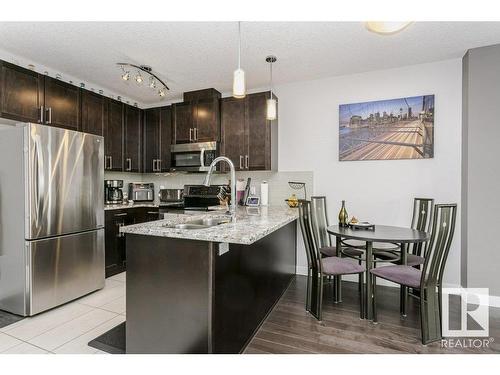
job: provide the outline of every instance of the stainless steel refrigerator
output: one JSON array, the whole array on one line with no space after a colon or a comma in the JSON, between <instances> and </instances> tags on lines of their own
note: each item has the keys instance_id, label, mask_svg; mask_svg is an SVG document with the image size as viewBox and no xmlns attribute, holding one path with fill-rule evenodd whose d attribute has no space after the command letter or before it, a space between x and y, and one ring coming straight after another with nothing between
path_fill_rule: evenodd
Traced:
<instances>
[{"instance_id":1,"label":"stainless steel refrigerator","mask_svg":"<svg viewBox=\"0 0 500 375\"><path fill-rule=\"evenodd\" d=\"M104 144L103 137L32 123L0 128L0 309L24 316L37 314L104 287L104 183L104 173L103 166Z\"/></svg>"}]
</instances>

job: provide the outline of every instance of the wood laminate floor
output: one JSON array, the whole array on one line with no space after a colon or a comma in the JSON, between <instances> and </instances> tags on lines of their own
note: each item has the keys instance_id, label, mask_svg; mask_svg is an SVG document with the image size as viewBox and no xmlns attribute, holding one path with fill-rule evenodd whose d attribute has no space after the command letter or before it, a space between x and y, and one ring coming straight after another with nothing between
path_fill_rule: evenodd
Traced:
<instances>
[{"instance_id":1,"label":"wood laminate floor","mask_svg":"<svg viewBox=\"0 0 500 375\"><path fill-rule=\"evenodd\" d=\"M487 347L477 348L456 347L452 348L443 348L440 341L426 346L421 344L420 331L420 321L418 309L418 301L410 297L407 319L401 319L399 315L399 289L381 286L377 286L378 324L359 319L359 305L357 283L343 282L343 302L338 304L332 303L331 290L326 289L323 308L323 322L319 322L305 311L305 300L306 278L302 276L297 276L260 328L245 350L245 354L288 353L292 354L321 353L382 353L386 354L399 353L500 353L500 308L490 308L490 339ZM457 308L451 319L452 323L460 321Z\"/></svg>"}]
</instances>

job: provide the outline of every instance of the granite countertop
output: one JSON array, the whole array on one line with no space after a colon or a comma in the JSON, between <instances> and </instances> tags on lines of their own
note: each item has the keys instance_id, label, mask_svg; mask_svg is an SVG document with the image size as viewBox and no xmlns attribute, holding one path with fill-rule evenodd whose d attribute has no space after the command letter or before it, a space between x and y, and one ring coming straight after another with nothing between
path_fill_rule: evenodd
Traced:
<instances>
[{"instance_id":1,"label":"granite countertop","mask_svg":"<svg viewBox=\"0 0 500 375\"><path fill-rule=\"evenodd\" d=\"M122 209L133 208L148 207L152 207L156 208L160 206L151 202L136 202L138 203L134 203L130 204L129 203L117 204L105 204L104 206L104 210L111 210Z\"/></svg>"},{"instance_id":2,"label":"granite countertop","mask_svg":"<svg viewBox=\"0 0 500 375\"><path fill-rule=\"evenodd\" d=\"M183 214L173 214L169 213L164 215L164 219L156 221L120 227L120 232L134 234L165 237L216 242L223 242L249 245L264 237L298 218L298 210L293 208L273 206L256 208L250 207L238 207L236 222L223 224L207 228L199 229L179 229L168 227L174 225L204 218L227 218L228 216L220 212L209 212L191 215Z\"/></svg>"}]
</instances>

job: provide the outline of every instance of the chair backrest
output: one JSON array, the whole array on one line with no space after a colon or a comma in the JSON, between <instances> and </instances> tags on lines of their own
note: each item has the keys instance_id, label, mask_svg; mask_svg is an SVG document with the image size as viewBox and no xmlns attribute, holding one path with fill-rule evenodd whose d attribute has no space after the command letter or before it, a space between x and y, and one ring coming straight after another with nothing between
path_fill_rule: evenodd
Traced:
<instances>
[{"instance_id":1,"label":"chair backrest","mask_svg":"<svg viewBox=\"0 0 500 375\"><path fill-rule=\"evenodd\" d=\"M411 228L418 230L427 232L430 230L432 222L434 205L434 199L428 198L414 198L413 213L411 224ZM421 256L425 256L426 249L427 243L416 243L411 245L408 252L415 255Z\"/></svg>"},{"instance_id":2,"label":"chair backrest","mask_svg":"<svg viewBox=\"0 0 500 375\"><path fill-rule=\"evenodd\" d=\"M328 223L328 219L326 209L326 196L311 196L311 220L313 233L315 237L317 246L320 248L328 246L331 246L331 240L329 235L327 231Z\"/></svg>"},{"instance_id":3,"label":"chair backrest","mask_svg":"<svg viewBox=\"0 0 500 375\"><path fill-rule=\"evenodd\" d=\"M432 223L431 237L428 244L426 256L422 271L421 287L441 285L445 266L454 233L455 228L457 204L437 204L434 208L434 213Z\"/></svg>"},{"instance_id":4,"label":"chair backrest","mask_svg":"<svg viewBox=\"0 0 500 375\"><path fill-rule=\"evenodd\" d=\"M306 251L306 254L309 268L315 268L321 267L321 263L319 260L319 253L315 238L313 232L311 222L311 202L306 200L299 200L299 222Z\"/></svg>"}]
</instances>

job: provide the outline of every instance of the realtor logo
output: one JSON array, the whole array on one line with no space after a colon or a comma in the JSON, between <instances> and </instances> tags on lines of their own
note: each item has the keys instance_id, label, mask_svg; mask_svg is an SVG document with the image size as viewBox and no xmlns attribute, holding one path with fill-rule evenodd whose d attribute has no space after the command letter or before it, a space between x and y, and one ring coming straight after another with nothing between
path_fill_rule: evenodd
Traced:
<instances>
[{"instance_id":1,"label":"realtor logo","mask_svg":"<svg viewBox=\"0 0 500 375\"><path fill-rule=\"evenodd\" d=\"M444 337L485 337L489 335L489 288L443 288L442 301L442 315L443 319L442 324L442 333ZM457 311L450 310L450 296L458 296L460 299L459 306L459 312L460 320L457 325L456 319L450 323L450 315L457 315Z\"/></svg>"}]
</instances>

